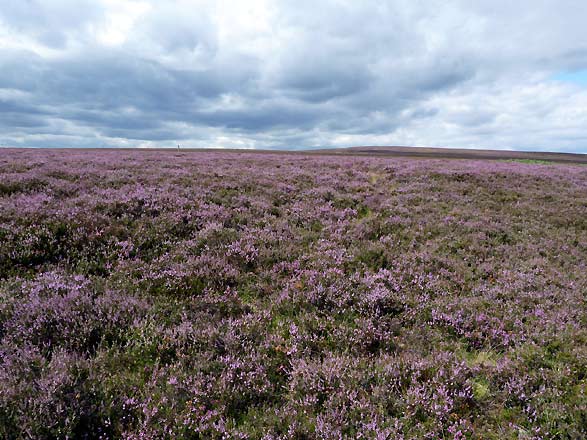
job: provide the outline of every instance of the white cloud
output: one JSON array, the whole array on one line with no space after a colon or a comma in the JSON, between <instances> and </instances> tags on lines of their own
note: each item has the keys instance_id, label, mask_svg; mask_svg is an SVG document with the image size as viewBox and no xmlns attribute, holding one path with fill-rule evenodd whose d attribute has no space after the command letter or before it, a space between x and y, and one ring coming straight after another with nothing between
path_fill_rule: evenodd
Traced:
<instances>
[{"instance_id":1,"label":"white cloud","mask_svg":"<svg viewBox=\"0 0 587 440\"><path fill-rule=\"evenodd\" d=\"M96 29L95 34L98 41L106 45L117 46L124 44L127 40L132 31L134 26L141 16L145 15L151 8L150 4L146 2L128 1L103 0L106 10L103 24Z\"/></svg>"}]
</instances>

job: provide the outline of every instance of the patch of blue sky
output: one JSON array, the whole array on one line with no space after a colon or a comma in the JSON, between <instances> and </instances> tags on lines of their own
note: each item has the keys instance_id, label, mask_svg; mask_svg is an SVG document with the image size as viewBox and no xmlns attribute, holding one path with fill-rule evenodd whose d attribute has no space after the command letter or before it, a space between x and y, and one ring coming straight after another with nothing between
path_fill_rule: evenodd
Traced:
<instances>
[{"instance_id":1,"label":"patch of blue sky","mask_svg":"<svg viewBox=\"0 0 587 440\"><path fill-rule=\"evenodd\" d=\"M553 79L557 81L568 82L576 84L587 87L587 70L579 70L573 71L562 72L553 76Z\"/></svg>"}]
</instances>

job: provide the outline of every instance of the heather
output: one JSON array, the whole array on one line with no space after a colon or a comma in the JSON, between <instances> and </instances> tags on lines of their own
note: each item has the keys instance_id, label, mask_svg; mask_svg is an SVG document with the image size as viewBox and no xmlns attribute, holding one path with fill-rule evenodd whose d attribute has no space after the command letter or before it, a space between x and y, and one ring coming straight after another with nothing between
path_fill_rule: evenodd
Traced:
<instances>
[{"instance_id":1,"label":"heather","mask_svg":"<svg viewBox=\"0 0 587 440\"><path fill-rule=\"evenodd\" d=\"M587 437L587 168L573 165L487 161L203 152L119 151L3 151L0 157L0 438L379 439L578 439Z\"/></svg>"}]
</instances>

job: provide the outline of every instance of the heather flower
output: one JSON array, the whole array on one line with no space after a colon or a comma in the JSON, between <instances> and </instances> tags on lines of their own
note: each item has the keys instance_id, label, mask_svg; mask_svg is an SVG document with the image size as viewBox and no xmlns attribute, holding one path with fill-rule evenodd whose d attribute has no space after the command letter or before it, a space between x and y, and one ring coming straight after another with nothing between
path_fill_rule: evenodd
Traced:
<instances>
[{"instance_id":1,"label":"heather flower","mask_svg":"<svg viewBox=\"0 0 587 440\"><path fill-rule=\"evenodd\" d=\"M583 167L568 165L547 166L496 161L440 160L213 152L180 154L159 151L6 151L0 162L0 438L173 438L312 439L517 438L586 438L585 411L587 248L586 198L587 176Z\"/></svg>"}]
</instances>

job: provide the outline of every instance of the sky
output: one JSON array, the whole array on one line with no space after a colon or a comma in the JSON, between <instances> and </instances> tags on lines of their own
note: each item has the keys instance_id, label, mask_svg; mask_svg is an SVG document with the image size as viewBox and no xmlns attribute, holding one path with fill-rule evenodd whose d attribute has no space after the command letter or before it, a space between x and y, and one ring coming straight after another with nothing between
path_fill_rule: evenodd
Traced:
<instances>
[{"instance_id":1,"label":"sky","mask_svg":"<svg viewBox=\"0 0 587 440\"><path fill-rule=\"evenodd\" d=\"M2 0L0 7L0 147L177 147L274 148L342 147L360 145L405 145L577 152L587 151L587 2L583 0L294 0L189 0Z\"/></svg>"}]
</instances>

